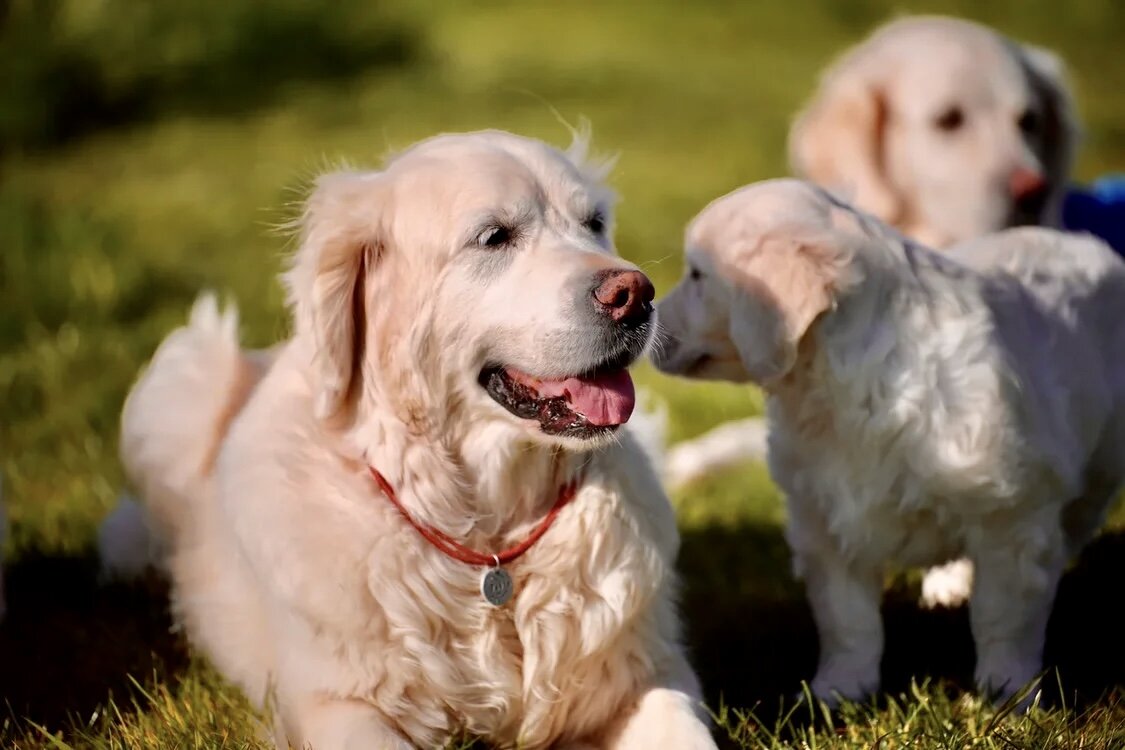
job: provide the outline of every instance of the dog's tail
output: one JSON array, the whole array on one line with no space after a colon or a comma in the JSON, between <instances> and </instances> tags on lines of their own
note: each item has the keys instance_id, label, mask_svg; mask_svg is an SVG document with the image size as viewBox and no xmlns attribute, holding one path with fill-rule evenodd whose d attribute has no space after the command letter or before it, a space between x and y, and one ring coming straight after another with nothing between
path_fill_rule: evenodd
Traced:
<instances>
[{"instance_id":1,"label":"dog's tail","mask_svg":"<svg viewBox=\"0 0 1125 750\"><path fill-rule=\"evenodd\" d=\"M99 529L99 550L105 575L131 578L150 566L162 566L164 556L183 542L212 489L213 465L230 423L262 375L257 363L241 349L237 338L238 316L233 306L222 311L214 295L206 292L194 304L188 324L168 335L128 396L122 413L120 454L129 481L139 493L140 503L124 498Z\"/></svg>"}]
</instances>

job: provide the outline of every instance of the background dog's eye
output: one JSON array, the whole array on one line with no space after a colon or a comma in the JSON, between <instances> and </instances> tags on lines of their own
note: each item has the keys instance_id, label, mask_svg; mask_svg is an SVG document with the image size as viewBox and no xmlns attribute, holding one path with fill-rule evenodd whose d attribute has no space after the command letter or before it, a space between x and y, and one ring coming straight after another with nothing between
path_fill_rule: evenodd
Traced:
<instances>
[{"instance_id":1,"label":"background dog's eye","mask_svg":"<svg viewBox=\"0 0 1125 750\"><path fill-rule=\"evenodd\" d=\"M479 235L478 240L479 244L486 247L500 247L509 244L512 239L512 233L509 228L501 226L494 226L485 230Z\"/></svg>"},{"instance_id":2,"label":"background dog's eye","mask_svg":"<svg viewBox=\"0 0 1125 750\"><path fill-rule=\"evenodd\" d=\"M700 280L704 274L698 269L693 267L689 269L689 275L690 279L695 280Z\"/></svg>"},{"instance_id":3,"label":"background dog's eye","mask_svg":"<svg viewBox=\"0 0 1125 750\"><path fill-rule=\"evenodd\" d=\"M592 233L600 235L604 233L605 229L605 220L603 215L599 213L595 213L585 220L584 225Z\"/></svg>"},{"instance_id":4,"label":"background dog's eye","mask_svg":"<svg viewBox=\"0 0 1125 750\"><path fill-rule=\"evenodd\" d=\"M934 121L934 125L940 130L946 132L953 132L961 128L965 119L963 111L959 106L952 106L947 109L937 116Z\"/></svg>"},{"instance_id":5,"label":"background dog's eye","mask_svg":"<svg viewBox=\"0 0 1125 750\"><path fill-rule=\"evenodd\" d=\"M1030 109L1026 109L1019 117L1017 123L1019 128L1023 133L1028 134L1036 132L1039 128L1040 120L1038 113Z\"/></svg>"}]
</instances>

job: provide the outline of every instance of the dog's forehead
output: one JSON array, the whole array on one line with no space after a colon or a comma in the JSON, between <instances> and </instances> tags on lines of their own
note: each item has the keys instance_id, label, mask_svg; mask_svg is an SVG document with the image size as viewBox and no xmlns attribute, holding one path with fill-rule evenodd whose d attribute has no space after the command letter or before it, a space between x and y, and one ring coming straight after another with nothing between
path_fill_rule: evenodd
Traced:
<instances>
[{"instance_id":1,"label":"dog's forehead","mask_svg":"<svg viewBox=\"0 0 1125 750\"><path fill-rule=\"evenodd\" d=\"M599 210L608 215L610 203L603 188L588 183L573 163L562 153L536 141L473 136L436 139L401 156L387 169L401 226L417 227L416 231L462 233L483 222L494 220L532 219L537 216L575 216Z\"/></svg>"},{"instance_id":2,"label":"dog's forehead","mask_svg":"<svg viewBox=\"0 0 1125 750\"><path fill-rule=\"evenodd\" d=\"M1016 46L989 30L972 25L952 24L938 24L905 28L885 41L893 61L892 72L887 79L887 93L892 107L901 115L928 118L933 116L935 110L954 104L980 111L1021 107L1031 96L1031 89Z\"/></svg>"},{"instance_id":3,"label":"dog's forehead","mask_svg":"<svg viewBox=\"0 0 1125 750\"><path fill-rule=\"evenodd\" d=\"M416 146L393 161L388 167L388 175L401 180L412 182L415 186L441 192L451 191L482 203L533 197L551 202L572 200L575 195L593 191L576 165L563 153L541 142L505 133L484 132L471 134L439 136Z\"/></svg>"},{"instance_id":4,"label":"dog's forehead","mask_svg":"<svg viewBox=\"0 0 1125 750\"><path fill-rule=\"evenodd\" d=\"M744 187L714 201L699 214L689 225L686 236L686 246L712 254L721 255L732 249L754 244L762 236L795 227L806 227L811 230L824 230L833 228L832 212L834 208L850 211L848 207L835 201L824 191L803 181L785 179L767 181Z\"/></svg>"}]
</instances>

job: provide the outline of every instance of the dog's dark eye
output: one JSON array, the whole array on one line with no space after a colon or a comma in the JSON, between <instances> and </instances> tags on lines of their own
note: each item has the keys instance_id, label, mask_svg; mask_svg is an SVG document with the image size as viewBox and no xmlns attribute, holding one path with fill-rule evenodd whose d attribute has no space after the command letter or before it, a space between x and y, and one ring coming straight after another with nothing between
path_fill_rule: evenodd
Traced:
<instances>
[{"instance_id":1,"label":"dog's dark eye","mask_svg":"<svg viewBox=\"0 0 1125 750\"><path fill-rule=\"evenodd\" d=\"M605 228L605 219L603 215L599 213L595 213L589 217L584 221L584 226L591 232L598 235L604 234Z\"/></svg>"},{"instance_id":2,"label":"dog's dark eye","mask_svg":"<svg viewBox=\"0 0 1125 750\"><path fill-rule=\"evenodd\" d=\"M689 276L691 280L700 280L703 275L701 271L697 268L691 267L689 270Z\"/></svg>"},{"instance_id":3,"label":"dog's dark eye","mask_svg":"<svg viewBox=\"0 0 1125 750\"><path fill-rule=\"evenodd\" d=\"M953 132L959 129L963 126L965 117L962 109L958 106L951 106L936 117L934 121L935 127L944 132Z\"/></svg>"},{"instance_id":4,"label":"dog's dark eye","mask_svg":"<svg viewBox=\"0 0 1125 750\"><path fill-rule=\"evenodd\" d=\"M1017 120L1017 124L1020 130L1027 135L1038 131L1040 123L1040 118L1037 112L1030 109L1023 112Z\"/></svg>"},{"instance_id":5,"label":"dog's dark eye","mask_svg":"<svg viewBox=\"0 0 1125 750\"><path fill-rule=\"evenodd\" d=\"M512 232L509 228L501 226L493 226L483 231L478 237L478 242L481 246L488 247L501 247L509 244L512 240Z\"/></svg>"}]
</instances>

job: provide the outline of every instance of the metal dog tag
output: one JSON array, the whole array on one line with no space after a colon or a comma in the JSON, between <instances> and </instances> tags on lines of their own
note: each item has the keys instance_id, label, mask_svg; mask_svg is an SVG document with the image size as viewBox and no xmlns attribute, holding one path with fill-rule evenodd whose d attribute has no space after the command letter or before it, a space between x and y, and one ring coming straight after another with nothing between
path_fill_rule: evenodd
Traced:
<instances>
[{"instance_id":1,"label":"metal dog tag","mask_svg":"<svg viewBox=\"0 0 1125 750\"><path fill-rule=\"evenodd\" d=\"M512 578L508 572L499 566L488 568L484 573L481 580L481 594L492 605L498 607L503 606L511 599L514 587Z\"/></svg>"}]
</instances>

